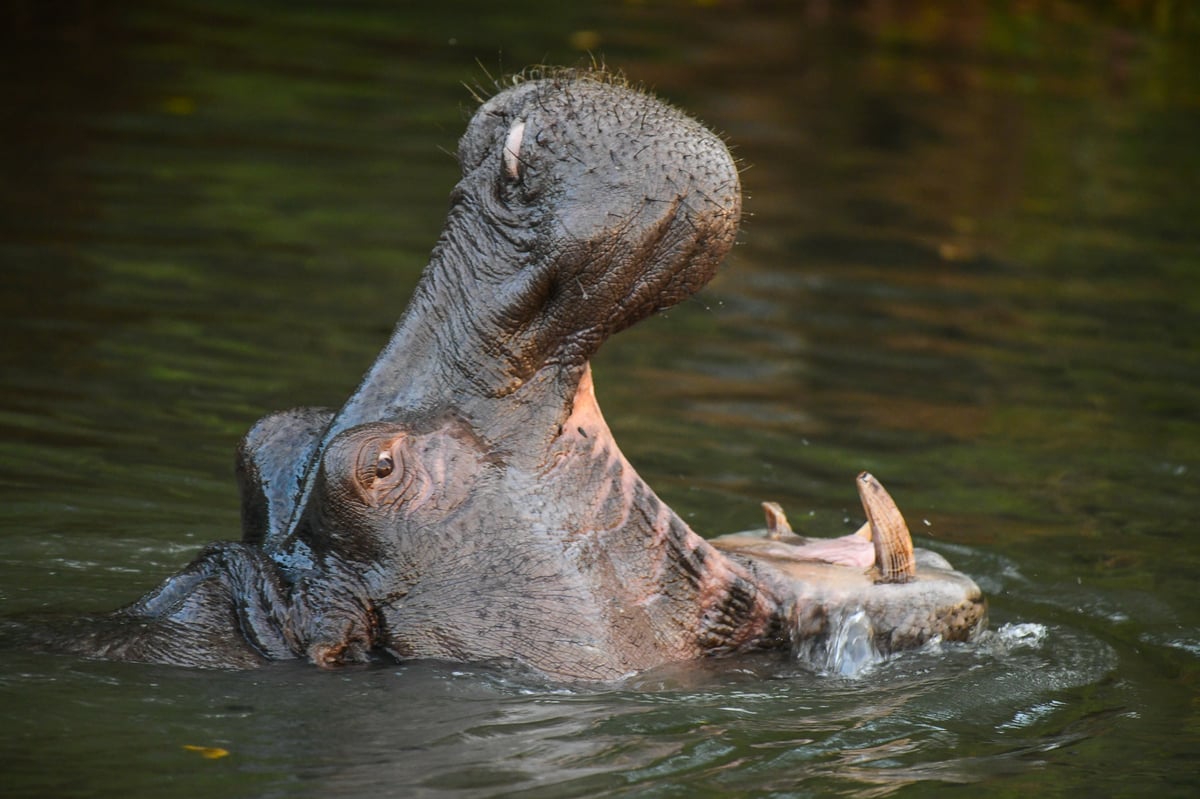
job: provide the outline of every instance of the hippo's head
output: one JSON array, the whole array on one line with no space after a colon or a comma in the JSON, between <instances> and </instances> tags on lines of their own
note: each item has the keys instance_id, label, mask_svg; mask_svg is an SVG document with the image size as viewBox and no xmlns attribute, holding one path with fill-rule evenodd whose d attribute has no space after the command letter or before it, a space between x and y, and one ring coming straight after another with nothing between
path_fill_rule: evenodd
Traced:
<instances>
[{"instance_id":1,"label":"hippo's head","mask_svg":"<svg viewBox=\"0 0 1200 799\"><path fill-rule=\"evenodd\" d=\"M714 546L697 535L644 483L618 449L595 400L588 361L608 336L691 295L710 279L734 240L741 212L737 169L721 139L677 110L602 73L552 71L517 82L481 105L459 144L462 177L453 190L447 223L393 336L354 394L337 413L302 408L267 417L250 430L239 452L244 542L217 546L123 613L140 626L80 646L90 652L174 662L223 664L298 654L327 667L381 653L475 661L514 661L558 678L609 679L672 661L791 645L830 634L825 620L854 605L870 615L872 634L884 650L915 645L933 635L966 638L982 624L983 602L973 583L916 567L909 537L871 539L818 544L772 538L766 551L755 538ZM850 551L852 558L835 569L808 568ZM897 515L872 513L872 525Z\"/></svg>"}]
</instances>

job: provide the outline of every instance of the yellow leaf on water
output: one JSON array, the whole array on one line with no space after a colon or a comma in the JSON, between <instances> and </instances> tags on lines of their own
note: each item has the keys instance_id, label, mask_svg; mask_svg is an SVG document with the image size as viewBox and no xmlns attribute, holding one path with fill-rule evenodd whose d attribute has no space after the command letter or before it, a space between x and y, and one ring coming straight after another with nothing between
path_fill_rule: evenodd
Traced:
<instances>
[{"instance_id":1,"label":"yellow leaf on water","mask_svg":"<svg viewBox=\"0 0 1200 799\"><path fill-rule=\"evenodd\" d=\"M188 744L190 745L183 745L182 749L198 753L205 759L217 759L230 755L229 751L225 749L217 747L207 747Z\"/></svg>"}]
</instances>

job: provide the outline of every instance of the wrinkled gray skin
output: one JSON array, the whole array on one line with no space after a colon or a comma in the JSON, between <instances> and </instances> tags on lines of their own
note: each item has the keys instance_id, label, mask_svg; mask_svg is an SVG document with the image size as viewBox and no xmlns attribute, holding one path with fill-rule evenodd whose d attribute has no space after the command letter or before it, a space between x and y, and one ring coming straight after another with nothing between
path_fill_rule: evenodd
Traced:
<instances>
[{"instance_id":1,"label":"wrinkled gray skin","mask_svg":"<svg viewBox=\"0 0 1200 799\"><path fill-rule=\"evenodd\" d=\"M611 679L657 665L718 654L789 646L795 637L826 635L825 616L871 592L869 581L855 594L816 595L766 560L717 550L699 537L649 489L621 454L598 410L588 362L606 337L689 296L708 281L733 242L741 211L738 173L721 140L678 111L601 75L563 72L522 82L488 100L474 116L458 147L463 177L452 193L448 220L420 283L385 349L341 410L297 409L265 417L250 430L239 451L238 474L243 504L244 541L211 545L190 565L133 605L75 635L71 648L91 655L176 664L236 667L301 656L327 668L380 656L511 662L560 679ZM935 621L923 633L962 639L979 627L982 598L955 596L978 611L954 622L917 583L906 599ZM912 644L878 628L880 648Z\"/></svg>"}]
</instances>

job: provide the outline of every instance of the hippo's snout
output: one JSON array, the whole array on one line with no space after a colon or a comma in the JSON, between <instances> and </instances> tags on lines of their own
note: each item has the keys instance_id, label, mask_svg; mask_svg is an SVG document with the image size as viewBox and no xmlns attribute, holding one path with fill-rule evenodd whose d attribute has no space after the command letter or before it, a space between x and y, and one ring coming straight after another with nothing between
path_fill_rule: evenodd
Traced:
<instances>
[{"instance_id":1,"label":"hippo's snout","mask_svg":"<svg viewBox=\"0 0 1200 799\"><path fill-rule=\"evenodd\" d=\"M478 308L484 330L498 328L521 338L525 357L557 357L565 353L581 364L607 336L692 294L710 279L735 238L741 212L741 193L737 167L721 139L685 114L606 75L560 71L521 83L486 102L474 116L458 147L464 175L454 194L456 205L474 213L453 214L444 238L454 240L460 235L513 245L512 257L489 259L485 271L472 276L487 286L485 307Z\"/></svg>"}]
</instances>

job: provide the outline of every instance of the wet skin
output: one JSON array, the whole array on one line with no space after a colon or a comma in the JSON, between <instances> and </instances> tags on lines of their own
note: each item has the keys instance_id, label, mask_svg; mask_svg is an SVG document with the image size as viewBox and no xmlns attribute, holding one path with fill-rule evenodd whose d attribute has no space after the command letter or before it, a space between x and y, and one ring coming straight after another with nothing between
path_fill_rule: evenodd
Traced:
<instances>
[{"instance_id":1,"label":"wet skin","mask_svg":"<svg viewBox=\"0 0 1200 799\"><path fill-rule=\"evenodd\" d=\"M691 295L709 280L734 240L741 211L738 172L722 141L683 113L601 74L562 72L524 80L482 104L459 144L462 178L452 193L448 220L424 273L387 346L341 410L294 409L263 418L248 433L237 454L244 540L211 545L190 565L134 604L72 632L59 643L88 655L188 665L237 667L299 656L328 668L378 657L508 662L560 679L607 680L670 662L762 649L788 649L800 639L829 635L830 619L847 608L866 608L882 651L918 645L934 635L963 640L981 627L985 606L976 586L941 562L919 562L899 578L881 577L877 547L861 535L827 543L788 539L768 553L752 540L725 541L719 549L695 534L640 478L617 447L595 400L588 361L608 336Z\"/></svg>"}]
</instances>

